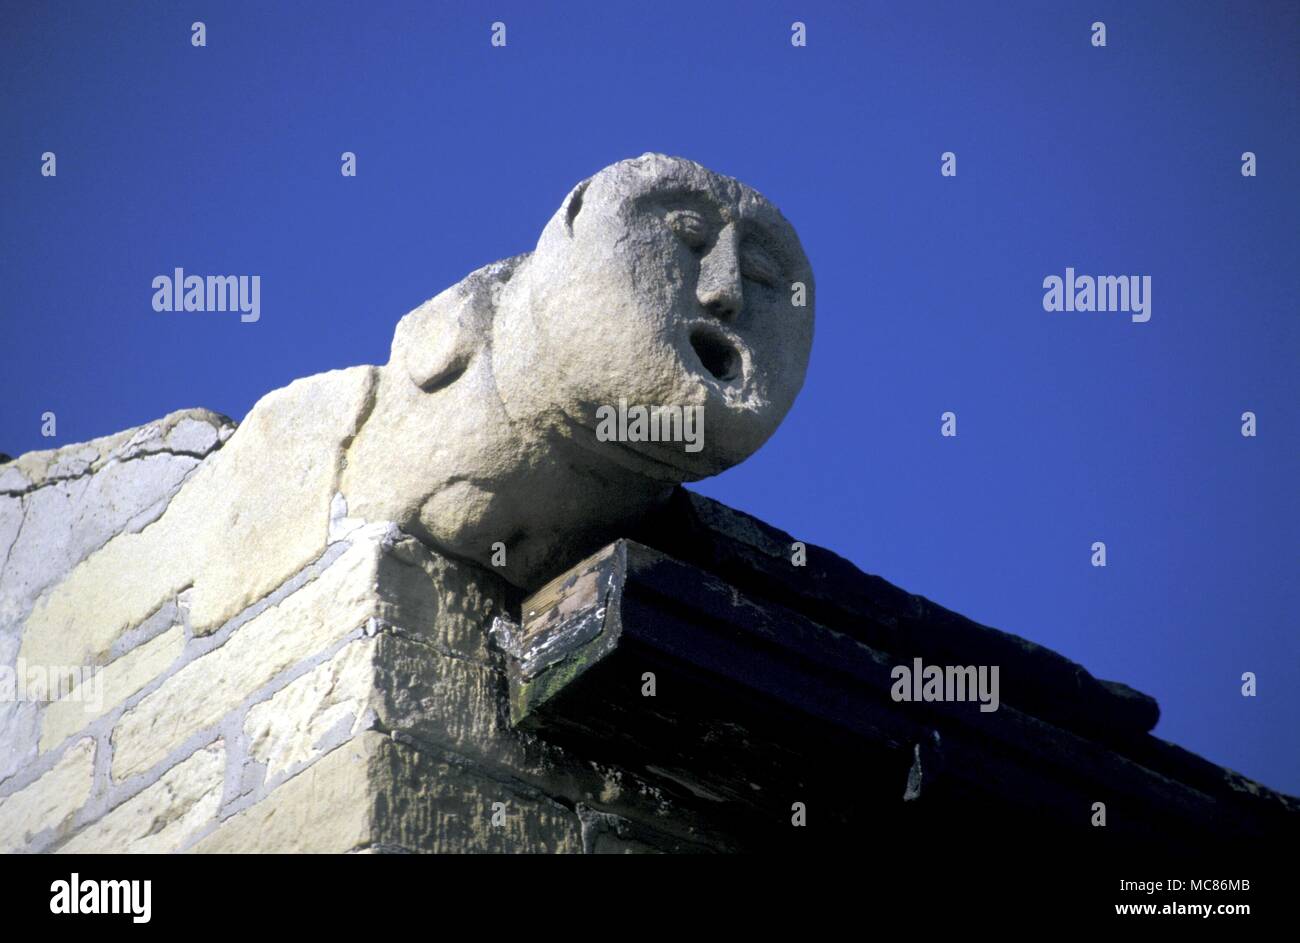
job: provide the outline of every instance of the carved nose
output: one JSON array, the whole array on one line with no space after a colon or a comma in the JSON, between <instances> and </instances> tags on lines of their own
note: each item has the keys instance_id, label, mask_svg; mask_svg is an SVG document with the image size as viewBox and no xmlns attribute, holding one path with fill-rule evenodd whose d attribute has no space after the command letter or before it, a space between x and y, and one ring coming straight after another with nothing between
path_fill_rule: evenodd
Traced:
<instances>
[{"instance_id":1,"label":"carved nose","mask_svg":"<svg viewBox=\"0 0 1300 943\"><path fill-rule=\"evenodd\" d=\"M736 234L733 226L727 225L719 235L712 249L701 259L700 272L696 293L700 304L713 316L723 321L733 320L739 313L743 302L743 287L739 269Z\"/></svg>"}]
</instances>

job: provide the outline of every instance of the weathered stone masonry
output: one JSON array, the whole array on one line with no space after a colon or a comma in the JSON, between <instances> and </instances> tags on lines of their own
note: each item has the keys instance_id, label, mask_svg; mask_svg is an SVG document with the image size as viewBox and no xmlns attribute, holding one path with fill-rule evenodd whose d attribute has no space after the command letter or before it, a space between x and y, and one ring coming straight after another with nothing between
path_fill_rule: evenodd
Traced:
<instances>
[{"instance_id":1,"label":"weathered stone masonry","mask_svg":"<svg viewBox=\"0 0 1300 943\"><path fill-rule=\"evenodd\" d=\"M884 804L905 822L969 813L1015 817L1042 827L1061 826L1096 793L1109 798L1121 833L1160 838L1192 826L1201 836L1294 834L1298 803L1152 738L1155 702L1123 686L1098 681L1060 656L912 597L814 547L806 569L789 567L788 536L706 499L680 492L671 509L634 535L687 562L638 551L616 599L587 562L530 601L486 568L441 556L391 524L351 521L338 499L331 502L321 551L280 584L206 633L195 632L187 586L101 647L102 704L91 712L79 701L5 703L0 790L0 850L9 851L130 852L555 852L752 850L788 846L787 797L806 798L836 840L883 827L874 812L855 824L855 811ZM5 515L43 504L42 488L65 489L55 521L29 517L7 531L5 665L16 664L30 608L59 583L59 574L22 560L66 567L94 553L95 508L76 505L77 494L95 494L114 517L141 529L231 433L230 421L196 410L84 446L25 456L3 469ZM687 662L693 675L652 706L638 697L641 668L656 664L662 685L675 685L673 669L639 648L627 670L583 664L562 681L579 693L552 699L542 720L512 725L510 677L523 663L503 638L534 621L546 605L549 626L586 620L611 640L685 625L669 660ZM904 650L952 660L997 659L1008 678L1005 709L986 718L948 705L932 717L906 712L873 692L870 671ZM802 693L773 695L776 721L739 705L770 682L736 669L727 697L714 696L700 640L720 631L741 666L763 644L795 645L782 665L826 654L851 673L855 733L825 735L835 676L813 667ZM158 465L142 456L176 454L184 470L148 481ZM22 534L45 534L46 554L25 551ZM195 437L186 449L163 450L178 428ZM65 640L63 651L88 651L85 637ZM73 542L63 520L88 519ZM1142 809L1141 822L1123 823L1125 809Z\"/></svg>"},{"instance_id":2,"label":"weathered stone masonry","mask_svg":"<svg viewBox=\"0 0 1300 943\"><path fill-rule=\"evenodd\" d=\"M614 164L572 187L531 251L484 267L409 312L396 326L389 362L312 375L266 394L241 422L193 409L114 435L0 463L0 851L395 852L743 851L879 842L889 830L936 826L949 840L984 825L1003 844L1014 829L1097 842L1102 834L1162 842L1296 836L1300 804L1149 735L1159 714L1154 700L1018 637L982 626L860 571L832 553L809 545L805 567L791 565L793 537L680 487L744 461L778 428L802 386L813 339L815 289L811 265L790 222L757 191L684 159L651 154ZM889 668L917 657L932 665L1000 666L1003 696L995 714L964 704L894 703ZM708 419L700 445L598 435L599 407L623 402L697 409ZM1109 804L1105 831L1087 826L1094 801ZM791 828L794 806L807 806L809 828Z\"/></svg>"},{"instance_id":3,"label":"weathered stone masonry","mask_svg":"<svg viewBox=\"0 0 1300 943\"><path fill-rule=\"evenodd\" d=\"M520 594L485 569L441 557L393 526L348 521L335 501L324 547L305 567L205 635L194 632L186 587L104 645L88 609L83 634L62 641L60 652L96 651L104 689L98 713L78 701L6 704L2 740L5 775L0 784L0 848L6 851L580 851L609 845L607 822L639 821L626 847L692 848L703 833L688 814L678 814L653 785L565 753L507 725L503 656L490 648L487 627L494 615L517 610ZM167 430L190 420L211 422L210 450L217 449L232 427L218 416L184 413L109 440L24 457L6 469L5 513L26 506L41 487L66 487L33 474L38 467L66 469L73 455L86 460L84 490L101 493L96 475L125 476L142 441L166 440ZM12 589L6 597L5 665L20 657L29 608ZM59 574L28 572L11 562L4 568L7 585L20 585L35 602ZM146 495L155 514L173 487L159 483L161 495ZM98 549L82 545L67 552L68 562ZM138 477L126 489L133 497L149 491ZM493 825L493 803L504 803L502 825ZM259 561L250 558L250 579L260 574ZM599 802L603 817L584 805L587 799ZM202 459L188 456L190 473Z\"/></svg>"}]
</instances>

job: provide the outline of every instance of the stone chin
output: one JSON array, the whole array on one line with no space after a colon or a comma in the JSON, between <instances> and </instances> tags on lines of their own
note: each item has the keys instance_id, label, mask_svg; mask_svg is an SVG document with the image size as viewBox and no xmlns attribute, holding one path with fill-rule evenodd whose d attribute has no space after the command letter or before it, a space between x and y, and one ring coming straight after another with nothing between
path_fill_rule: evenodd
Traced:
<instances>
[{"instance_id":1,"label":"stone chin","mask_svg":"<svg viewBox=\"0 0 1300 943\"><path fill-rule=\"evenodd\" d=\"M572 421L567 430L570 440L601 460L654 480L670 483L693 482L719 473L744 459L728 459L710 453L707 447L698 452L687 452L681 442L600 441L594 428Z\"/></svg>"},{"instance_id":2,"label":"stone chin","mask_svg":"<svg viewBox=\"0 0 1300 943\"><path fill-rule=\"evenodd\" d=\"M738 365L735 377L718 379L701 363L692 343L683 342L679 351L680 372L673 394L666 395L660 390L640 396L611 388L601 400L562 412L561 433L593 455L650 478L673 483L693 481L719 474L754 454L778 428L791 404L771 402L766 395L766 386L750 365L750 358L739 341L732 349ZM629 412L634 407L680 410L685 423L687 410L692 411L693 443L680 438L670 441L603 440L597 435L602 407L618 412L625 403Z\"/></svg>"}]
</instances>

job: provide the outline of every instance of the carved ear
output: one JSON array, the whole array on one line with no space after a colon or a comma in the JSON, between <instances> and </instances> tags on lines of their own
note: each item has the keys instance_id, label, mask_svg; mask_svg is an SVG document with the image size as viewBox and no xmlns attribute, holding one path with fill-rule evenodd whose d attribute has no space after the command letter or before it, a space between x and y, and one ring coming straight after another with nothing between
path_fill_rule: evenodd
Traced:
<instances>
[{"instance_id":1,"label":"carved ear","mask_svg":"<svg viewBox=\"0 0 1300 943\"><path fill-rule=\"evenodd\" d=\"M476 353L489 342L497 292L513 273L518 264L526 258L526 254L483 267L404 316L396 328L391 350L390 364L400 364L415 384L423 390L432 391L453 381L467 368Z\"/></svg>"},{"instance_id":2,"label":"carved ear","mask_svg":"<svg viewBox=\"0 0 1300 943\"><path fill-rule=\"evenodd\" d=\"M431 391L455 379L468 365L476 349L476 338L473 329L473 298L462 291L462 286L457 284L412 311L402 318L395 331L390 362L400 362L414 383L424 391Z\"/></svg>"}]
</instances>

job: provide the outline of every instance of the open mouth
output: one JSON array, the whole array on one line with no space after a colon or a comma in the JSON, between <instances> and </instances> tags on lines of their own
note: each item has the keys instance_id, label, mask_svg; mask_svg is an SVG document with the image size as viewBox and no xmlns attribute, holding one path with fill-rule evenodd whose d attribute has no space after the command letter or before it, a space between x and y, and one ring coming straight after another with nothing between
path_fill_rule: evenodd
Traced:
<instances>
[{"instance_id":1,"label":"open mouth","mask_svg":"<svg viewBox=\"0 0 1300 943\"><path fill-rule=\"evenodd\" d=\"M705 327L697 327L690 333L689 342L706 371L718 381L726 383L736 380L741 375L742 359L739 351L732 342L715 330Z\"/></svg>"}]
</instances>

